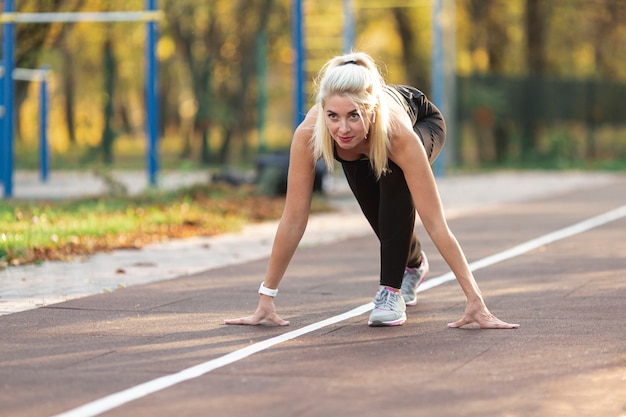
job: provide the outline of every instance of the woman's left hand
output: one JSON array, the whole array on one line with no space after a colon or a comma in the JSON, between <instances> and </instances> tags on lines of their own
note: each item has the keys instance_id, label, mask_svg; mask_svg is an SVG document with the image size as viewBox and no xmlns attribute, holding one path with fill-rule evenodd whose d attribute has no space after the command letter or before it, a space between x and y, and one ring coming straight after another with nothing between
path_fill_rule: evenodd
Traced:
<instances>
[{"instance_id":1,"label":"woman's left hand","mask_svg":"<svg viewBox=\"0 0 626 417\"><path fill-rule=\"evenodd\" d=\"M513 324L502 321L489 312L485 304L481 300L474 302L468 302L463 317L459 320L452 323L448 323L448 327L455 328L459 328L463 326L472 324L477 325L481 328L486 329L512 329L519 328L520 324Z\"/></svg>"}]
</instances>

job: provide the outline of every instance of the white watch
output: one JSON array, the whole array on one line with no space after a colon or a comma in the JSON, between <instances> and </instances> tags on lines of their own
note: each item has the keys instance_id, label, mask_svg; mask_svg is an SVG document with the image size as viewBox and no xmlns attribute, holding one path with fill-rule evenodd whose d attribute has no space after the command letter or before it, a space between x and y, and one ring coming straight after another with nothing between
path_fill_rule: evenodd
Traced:
<instances>
[{"instance_id":1,"label":"white watch","mask_svg":"<svg viewBox=\"0 0 626 417\"><path fill-rule=\"evenodd\" d=\"M277 293L278 293L278 289L272 289L265 287L263 282L262 282L257 293L272 297L276 297Z\"/></svg>"}]
</instances>

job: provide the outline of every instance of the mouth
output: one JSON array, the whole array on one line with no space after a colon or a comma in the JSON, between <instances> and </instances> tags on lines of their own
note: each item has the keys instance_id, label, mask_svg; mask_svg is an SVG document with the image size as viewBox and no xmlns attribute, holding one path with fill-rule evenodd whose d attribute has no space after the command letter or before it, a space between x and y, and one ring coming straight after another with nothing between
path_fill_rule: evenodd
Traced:
<instances>
[{"instance_id":1,"label":"mouth","mask_svg":"<svg viewBox=\"0 0 626 417\"><path fill-rule=\"evenodd\" d=\"M350 141L354 138L352 137L347 137L337 136L337 140L343 143L351 142Z\"/></svg>"}]
</instances>

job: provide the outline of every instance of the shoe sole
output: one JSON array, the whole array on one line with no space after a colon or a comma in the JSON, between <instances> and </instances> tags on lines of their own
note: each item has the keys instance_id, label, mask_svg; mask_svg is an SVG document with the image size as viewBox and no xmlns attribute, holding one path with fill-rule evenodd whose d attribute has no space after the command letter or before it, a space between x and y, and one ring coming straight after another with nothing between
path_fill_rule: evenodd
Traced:
<instances>
[{"instance_id":1,"label":"shoe sole","mask_svg":"<svg viewBox=\"0 0 626 417\"><path fill-rule=\"evenodd\" d=\"M398 326L404 324L406 321L406 314L402 314L404 315L399 319L391 321L377 321L379 320L372 321L368 321L368 325L371 327L381 327Z\"/></svg>"}]
</instances>

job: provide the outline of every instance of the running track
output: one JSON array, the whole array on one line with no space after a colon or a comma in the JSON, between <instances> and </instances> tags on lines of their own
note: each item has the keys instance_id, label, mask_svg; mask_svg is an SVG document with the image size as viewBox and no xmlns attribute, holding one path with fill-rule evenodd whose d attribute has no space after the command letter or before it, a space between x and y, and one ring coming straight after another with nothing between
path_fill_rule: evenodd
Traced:
<instances>
[{"instance_id":1,"label":"running track","mask_svg":"<svg viewBox=\"0 0 626 417\"><path fill-rule=\"evenodd\" d=\"M266 259L163 282L130 288L16 314L0 317L0 416L381 416L626 416L626 184L626 178L605 187L487 209L450 220L450 224L472 264L490 310L501 319L522 324L518 330L447 329L446 323L460 318L464 305L463 295L427 238L421 233L431 264L431 275L416 307L409 307L407 324L394 328L368 328L366 323L369 303L377 287L378 253L375 239L368 237L299 250L276 301L280 314L292 322L288 328L223 326L222 319L250 314L256 305L255 289L263 277Z\"/></svg>"}]
</instances>

